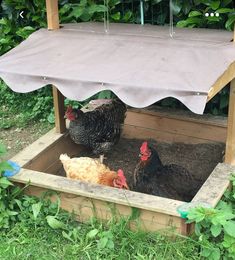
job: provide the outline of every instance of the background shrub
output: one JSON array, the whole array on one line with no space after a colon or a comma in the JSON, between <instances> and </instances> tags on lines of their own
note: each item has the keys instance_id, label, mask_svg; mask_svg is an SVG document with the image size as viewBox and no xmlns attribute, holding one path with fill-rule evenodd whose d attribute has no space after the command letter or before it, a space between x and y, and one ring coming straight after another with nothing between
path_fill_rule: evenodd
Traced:
<instances>
[{"instance_id":1,"label":"background shrub","mask_svg":"<svg viewBox=\"0 0 235 260\"><path fill-rule=\"evenodd\" d=\"M5 53L25 39L33 32L38 29L46 26L46 14L45 1L39 0L2 0L0 7L0 55ZM108 10L111 22L117 22L140 23L140 4L139 0L108 0L108 7L104 5L104 0L59 0L59 11L61 23L67 23L93 21L103 21L104 12ZM195 27L218 28L224 28L228 30L233 30L235 18L234 4L232 0L173 0L174 22L177 27ZM48 119L53 123L53 105L51 91L50 87L46 87L28 94L21 94L13 92L0 80L0 88L2 112L0 114L8 110L15 112L22 111L22 120L26 123L33 119L39 119L43 120ZM146 23L157 24L163 25L169 22L169 0L146 0L144 3L144 14ZM226 88L208 103L206 108L206 112L214 114L226 114L228 109L228 88ZM179 108L186 108L179 101L171 98L168 98L157 103L164 106ZM219 13L219 17L206 17L204 13L210 13L215 12ZM19 17L22 10L24 18Z\"/></svg>"}]
</instances>

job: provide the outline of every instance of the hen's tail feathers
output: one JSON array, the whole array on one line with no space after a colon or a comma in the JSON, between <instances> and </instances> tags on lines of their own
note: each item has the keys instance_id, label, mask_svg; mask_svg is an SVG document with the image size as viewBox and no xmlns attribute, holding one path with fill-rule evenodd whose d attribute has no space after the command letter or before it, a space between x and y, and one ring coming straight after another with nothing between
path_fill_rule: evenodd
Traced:
<instances>
[{"instance_id":1,"label":"hen's tail feathers","mask_svg":"<svg viewBox=\"0 0 235 260\"><path fill-rule=\"evenodd\" d=\"M71 159L70 158L67 154L61 154L59 158L60 159L62 163Z\"/></svg>"}]
</instances>

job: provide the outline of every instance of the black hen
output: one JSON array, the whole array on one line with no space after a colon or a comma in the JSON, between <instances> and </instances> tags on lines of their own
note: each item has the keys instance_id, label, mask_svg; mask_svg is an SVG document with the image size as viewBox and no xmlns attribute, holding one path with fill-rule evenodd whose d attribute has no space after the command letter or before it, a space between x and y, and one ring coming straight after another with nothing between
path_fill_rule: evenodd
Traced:
<instances>
[{"instance_id":1,"label":"black hen","mask_svg":"<svg viewBox=\"0 0 235 260\"><path fill-rule=\"evenodd\" d=\"M78 144L82 144L92 149L93 153L101 156L101 160L103 163L103 155L107 152L119 141L121 133L121 127L124 122L126 110L126 105L121 101L117 99L111 100L105 100L105 103L97 107L93 111L84 112L79 109L73 109L69 106L66 112L66 117L70 120L69 129L69 133L73 141ZM99 101L95 102L98 103Z\"/></svg>"},{"instance_id":2,"label":"black hen","mask_svg":"<svg viewBox=\"0 0 235 260\"><path fill-rule=\"evenodd\" d=\"M140 161L137 165L134 174L133 186L133 190L153 195L179 200L186 201L190 201L195 194L198 188L196 184L195 186L194 180L190 173L184 168L180 166L175 164L163 165L156 150L152 146L148 146L147 142L144 142L140 149Z\"/></svg>"}]
</instances>

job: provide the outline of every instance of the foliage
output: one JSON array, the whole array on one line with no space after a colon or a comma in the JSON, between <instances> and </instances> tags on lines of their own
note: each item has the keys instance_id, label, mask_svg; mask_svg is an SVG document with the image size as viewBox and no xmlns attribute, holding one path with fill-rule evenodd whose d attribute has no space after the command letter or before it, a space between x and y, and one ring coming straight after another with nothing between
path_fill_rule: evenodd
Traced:
<instances>
[{"instance_id":1,"label":"foliage","mask_svg":"<svg viewBox=\"0 0 235 260\"><path fill-rule=\"evenodd\" d=\"M182 239L176 239L172 241L168 238L156 233L147 233L139 231L133 232L128 229L128 223L123 219L117 222L111 220L105 225L94 219L85 224L78 223L74 221L72 216L60 210L57 217L62 226L59 228L52 228L47 224L45 219L48 214L52 215L56 214L57 208L55 203L53 207L47 208L45 201L35 198L27 198L27 207L24 211L24 217L18 222L11 229L1 233L0 240L0 258L6 257L6 259L15 258L20 255L22 259L26 259L30 254L30 259L48 259L48 256L53 256L49 259L172 259L173 256L176 259L200 259L198 255L196 243ZM36 226L32 211L32 206L41 203L40 209L37 217Z\"/></svg>"},{"instance_id":2,"label":"foliage","mask_svg":"<svg viewBox=\"0 0 235 260\"><path fill-rule=\"evenodd\" d=\"M187 13L184 13L184 15L187 15L187 19L183 20L179 18L183 17L181 13L178 17L179 20L177 24L178 27L199 27L208 28L206 27L213 28L224 28L224 27L228 30L232 31L235 19L235 11L233 7L233 0L211 0L207 1L203 0L195 0L193 3L188 0L187 7ZM174 1L173 6L176 14L180 13L184 5L183 1ZM212 15L207 16L206 13L210 14L212 13L220 15L210 16Z\"/></svg>"},{"instance_id":3,"label":"foliage","mask_svg":"<svg viewBox=\"0 0 235 260\"><path fill-rule=\"evenodd\" d=\"M16 199L19 194L20 189L16 187L12 189L13 184L8 180L8 178L3 176L3 174L6 170L10 170L13 168L5 161L1 160L1 158L6 152L6 150L4 146L0 143L0 230L9 228L10 226L11 221L14 220L16 215L17 215L17 211L15 209L16 203Z\"/></svg>"},{"instance_id":4,"label":"foliage","mask_svg":"<svg viewBox=\"0 0 235 260\"><path fill-rule=\"evenodd\" d=\"M50 87L46 87L30 93L15 93L11 90L0 80L0 94L1 98L0 109L0 128L6 129L14 126L21 127L28 123L32 123L32 120L40 119L41 121L45 121L50 114L52 110L53 104L53 100L51 92L52 92Z\"/></svg>"},{"instance_id":5,"label":"foliage","mask_svg":"<svg viewBox=\"0 0 235 260\"><path fill-rule=\"evenodd\" d=\"M80 224L74 220L74 216L60 209L60 197L54 192L47 192L43 194L41 198L32 197L22 194L22 190L14 185L6 178L1 176L4 170L9 169L9 165L5 162L0 162L0 229L1 233L0 240L0 259L15 259L19 257L23 259L37 259L38 255L42 259L48 259L48 255L53 257L51 259L89 259L121 259L143 259L147 257L150 259L167 259L173 256L177 259L181 259L186 256L192 259L198 259L197 246L193 241L186 241L179 239L173 242L166 238L158 234L152 233L148 234L140 231L133 232L128 229L128 220L123 219L115 220L111 220L105 225L93 219L88 224ZM0 156L4 155L6 151L4 147L0 144ZM52 203L50 199L52 195L54 199Z\"/></svg>"},{"instance_id":6,"label":"foliage","mask_svg":"<svg viewBox=\"0 0 235 260\"><path fill-rule=\"evenodd\" d=\"M191 209L188 215L188 223L196 222L195 227L196 234L199 238L199 240L202 244L201 249L201 256L211 260L228 259L235 259L235 174L231 178L232 186L232 190L227 192L223 200L221 200L215 209L209 208L203 208L199 207L197 208Z\"/></svg>"},{"instance_id":7,"label":"foliage","mask_svg":"<svg viewBox=\"0 0 235 260\"><path fill-rule=\"evenodd\" d=\"M42 27L46 27L46 14L45 1L37 0L2 0L0 7L0 56L17 45L34 31ZM107 0L109 6L105 6L103 0L79 0L59 0L59 11L61 23L82 22L91 20L96 21L102 21L104 18L104 12L108 12L110 20L114 22L127 22L140 23L140 18L139 1L123 0ZM177 0L173 0L174 22L180 27L194 27L225 28L228 30L232 30L235 18L234 9L232 0L196 0L192 1ZM54 122L52 99L51 91L49 87L27 94L21 94L15 93L8 89L4 83L0 82L1 107L0 118L4 119L0 122L0 128L8 128L16 124L16 120L12 119L8 119L8 110L14 111L19 121L23 124L35 119L47 120L52 123ZM145 22L155 24L164 24L169 22L169 0L146 0L144 3ZM228 101L228 89L226 89L209 102L205 111L215 114L226 114ZM180 107L186 108L180 102L174 99L166 99L158 103L163 106ZM205 17L206 12L216 12L221 15L218 17ZM108 97L113 96L109 93L101 94L94 96L99 97L105 95ZM72 103L79 106L77 102L66 100L67 104ZM24 18L19 17L22 10Z\"/></svg>"},{"instance_id":8,"label":"foliage","mask_svg":"<svg viewBox=\"0 0 235 260\"><path fill-rule=\"evenodd\" d=\"M0 240L0 259L7 259L13 258L32 259L48 259L48 256L53 256L51 259L92 259L124 259L142 259L147 256L150 259L167 259L174 255L175 259L181 259L185 256L195 259L199 259L196 244L192 241L177 240L172 243L166 238L158 234L149 234L139 231L133 232L128 229L128 220L122 219L109 221L105 225L93 219L88 224L80 224L74 220L74 216L60 208L60 199L56 192L46 192L39 198L27 196L22 194L23 190L13 185L7 178L2 176L2 173L11 167L3 160L0 164L0 229L1 233ZM0 156L4 155L6 151L4 147L0 144ZM53 202L50 200L53 195Z\"/></svg>"},{"instance_id":9,"label":"foliage","mask_svg":"<svg viewBox=\"0 0 235 260\"><path fill-rule=\"evenodd\" d=\"M46 27L46 15L45 2L38 0L31 1L25 0L20 1L16 0L10 1L12 0L5 0L1 2L0 12L1 16L0 23L0 55L4 53L8 50L15 46L20 42L25 39L34 31L41 27ZM24 14L24 19L20 18L20 14L23 10Z\"/></svg>"},{"instance_id":10,"label":"foliage","mask_svg":"<svg viewBox=\"0 0 235 260\"><path fill-rule=\"evenodd\" d=\"M82 224L75 221L73 215L60 209L60 197L54 192L46 192L39 198L23 195L21 189L15 186L6 178L1 175L10 166L4 161L0 161L0 168L0 258L7 259L11 257L15 258L20 252L21 258L26 259L29 254L32 259L36 259L39 254L41 259L45 259L49 255L53 255L53 259L76 259L77 257L87 259L173 259L200 259L204 258L213 260L220 259L234 259L235 255L235 174L231 179L232 185L232 189L228 191L215 209L196 208L191 210L188 215L188 222L196 222L195 228L198 241L194 238L187 238L177 237L173 240L157 233L145 233L138 230L134 232L129 230L129 220L136 220L138 224L138 213L134 208L130 217L126 219L114 218L103 224L94 219L86 224ZM0 156L3 156L6 152L5 146L0 145ZM52 196L54 202L50 201Z\"/></svg>"},{"instance_id":11,"label":"foliage","mask_svg":"<svg viewBox=\"0 0 235 260\"><path fill-rule=\"evenodd\" d=\"M195 260L200 259L197 252L197 247L193 241L187 241L180 239L173 241L158 234L149 234L142 232L132 232L127 229L124 221L117 223L109 223L109 229L95 221L86 224L81 224L68 221L70 228L71 236L67 237L61 236L61 230L57 229L52 229L48 226L37 226L36 229L30 223L24 222L18 223L8 232L2 233L0 237L0 259L7 259L22 259L100 259L174 259L176 260L189 259ZM107 236L113 235L114 248L103 247L105 248L97 248L100 240L99 235L105 232L109 232ZM88 234L93 231L98 232L96 236L89 238Z\"/></svg>"},{"instance_id":12,"label":"foliage","mask_svg":"<svg viewBox=\"0 0 235 260\"><path fill-rule=\"evenodd\" d=\"M27 196L22 194L24 189L20 189L18 186L14 186L12 182L7 179L9 178L2 176L6 170L11 170L12 168L8 162L0 159L0 231L6 230L11 228L16 222L21 221L25 221L28 223L33 223L35 227L39 225L45 225L47 222L50 227L55 228L62 228L67 226L60 220L64 218L62 213L59 214L60 210L60 201L58 195L56 203L51 203L49 199L47 199L50 193L45 193L40 200L36 198ZM0 157L4 156L6 152L5 147L0 143ZM66 218L68 221L68 217L66 214ZM28 186L26 184L25 188ZM57 194L52 194L55 196Z\"/></svg>"}]
</instances>

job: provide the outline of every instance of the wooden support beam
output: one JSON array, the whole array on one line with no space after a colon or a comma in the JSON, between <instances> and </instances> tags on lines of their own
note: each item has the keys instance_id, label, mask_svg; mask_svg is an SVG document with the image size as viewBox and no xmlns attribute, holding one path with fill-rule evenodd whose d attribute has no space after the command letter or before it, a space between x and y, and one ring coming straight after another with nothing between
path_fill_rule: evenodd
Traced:
<instances>
[{"instance_id":1,"label":"wooden support beam","mask_svg":"<svg viewBox=\"0 0 235 260\"><path fill-rule=\"evenodd\" d=\"M231 81L234 77L235 71L235 62L233 62L229 67L218 79L210 89L208 93L207 102L209 101Z\"/></svg>"},{"instance_id":2,"label":"wooden support beam","mask_svg":"<svg viewBox=\"0 0 235 260\"><path fill-rule=\"evenodd\" d=\"M55 120L56 132L61 133L63 133L66 129L65 121L64 116L64 97L58 89L54 86L52 86L53 88L54 110L55 108ZM58 4L58 0L46 0L47 19L48 29L49 30L54 30L59 29L59 17Z\"/></svg>"},{"instance_id":3,"label":"wooden support beam","mask_svg":"<svg viewBox=\"0 0 235 260\"><path fill-rule=\"evenodd\" d=\"M230 84L230 89L229 104L228 119L227 134L226 147L225 158L225 162L230 164L235 165L235 79L234 76ZM233 43L235 43L235 23L234 26L234 32Z\"/></svg>"},{"instance_id":4,"label":"wooden support beam","mask_svg":"<svg viewBox=\"0 0 235 260\"><path fill-rule=\"evenodd\" d=\"M59 29L59 19L58 4L58 0L46 0L47 19L48 29L50 30Z\"/></svg>"},{"instance_id":5,"label":"wooden support beam","mask_svg":"<svg viewBox=\"0 0 235 260\"><path fill-rule=\"evenodd\" d=\"M235 79L233 79L230 84L230 91L229 104L228 121L227 134L226 149L225 158L225 162L230 164L235 165Z\"/></svg>"},{"instance_id":6,"label":"wooden support beam","mask_svg":"<svg viewBox=\"0 0 235 260\"><path fill-rule=\"evenodd\" d=\"M64 115L65 111L64 104L64 97L58 89L54 86L53 87L53 99L54 103L55 117L55 123L56 131L57 133L61 133L65 132L66 129L66 125Z\"/></svg>"},{"instance_id":7,"label":"wooden support beam","mask_svg":"<svg viewBox=\"0 0 235 260\"><path fill-rule=\"evenodd\" d=\"M220 91L230 82L231 82L234 77L235 73L235 62L233 62L229 67L218 79L210 89L208 93L207 102L208 102ZM234 28L233 41L235 45L235 23L234 25Z\"/></svg>"}]
</instances>

